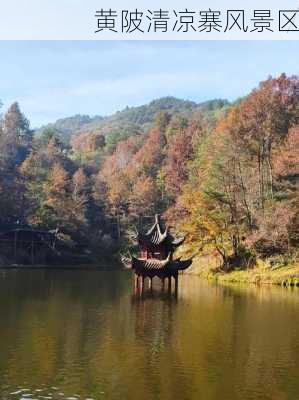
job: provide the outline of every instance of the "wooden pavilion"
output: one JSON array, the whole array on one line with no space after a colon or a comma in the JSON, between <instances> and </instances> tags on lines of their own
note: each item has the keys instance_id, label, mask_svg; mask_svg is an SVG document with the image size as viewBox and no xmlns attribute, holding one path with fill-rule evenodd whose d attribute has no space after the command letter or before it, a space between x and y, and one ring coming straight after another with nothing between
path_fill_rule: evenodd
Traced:
<instances>
[{"instance_id":1,"label":"wooden pavilion","mask_svg":"<svg viewBox=\"0 0 299 400\"><path fill-rule=\"evenodd\" d=\"M35 264L36 254L40 255L46 253L47 250L55 251L55 246L57 238L57 230L53 231L40 230L32 228L31 226L25 224L18 220L14 221L0 221L0 251L16 263L27 263Z\"/></svg>"},{"instance_id":2,"label":"wooden pavilion","mask_svg":"<svg viewBox=\"0 0 299 400\"><path fill-rule=\"evenodd\" d=\"M171 235L168 228L163 229L159 215L156 215L154 225L145 233L137 233L137 239L139 247L139 258L133 257L127 258L122 256L122 261L125 266L134 270L135 276L135 288L142 290L144 289L145 279L149 278L149 287L152 288L152 281L154 277L158 277L162 282L163 290L165 287L165 279L168 279L168 289L171 290L172 277L175 281L175 290L177 293L178 287L178 280L179 272L187 269L192 263L192 259L182 260L180 258L174 259L173 254L177 247L181 245L184 241L184 238L176 239Z\"/></svg>"}]
</instances>

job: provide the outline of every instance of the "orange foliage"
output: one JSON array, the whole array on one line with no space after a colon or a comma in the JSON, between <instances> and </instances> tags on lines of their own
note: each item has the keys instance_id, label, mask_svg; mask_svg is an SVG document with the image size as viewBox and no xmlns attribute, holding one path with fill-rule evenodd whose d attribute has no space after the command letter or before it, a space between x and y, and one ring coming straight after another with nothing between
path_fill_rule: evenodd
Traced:
<instances>
[{"instance_id":1,"label":"orange foliage","mask_svg":"<svg viewBox=\"0 0 299 400\"><path fill-rule=\"evenodd\" d=\"M286 139L280 147L276 151L274 155L273 165L274 169L274 173L278 176L299 175L299 125L292 128Z\"/></svg>"}]
</instances>

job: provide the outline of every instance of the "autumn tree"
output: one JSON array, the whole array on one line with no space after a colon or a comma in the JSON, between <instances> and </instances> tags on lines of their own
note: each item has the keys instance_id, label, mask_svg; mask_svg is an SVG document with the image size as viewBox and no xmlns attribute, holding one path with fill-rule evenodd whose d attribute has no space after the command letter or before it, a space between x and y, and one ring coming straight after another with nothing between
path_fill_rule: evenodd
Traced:
<instances>
[{"instance_id":1,"label":"autumn tree","mask_svg":"<svg viewBox=\"0 0 299 400\"><path fill-rule=\"evenodd\" d=\"M29 123L20 110L18 103L13 103L5 114L2 122L2 126L0 138L0 151L2 164L6 167L12 169L21 163L25 159L32 140L32 133L29 128Z\"/></svg>"},{"instance_id":2,"label":"autumn tree","mask_svg":"<svg viewBox=\"0 0 299 400\"><path fill-rule=\"evenodd\" d=\"M94 156L94 152L100 151L104 148L106 143L105 136L100 133L95 133L88 132L82 133L74 136L71 140L71 144L72 150L76 156L82 158L86 158Z\"/></svg>"},{"instance_id":3,"label":"autumn tree","mask_svg":"<svg viewBox=\"0 0 299 400\"><path fill-rule=\"evenodd\" d=\"M45 146L49 144L49 143L54 137L58 139L59 137L59 135L56 129L49 127L44 129L43 130L41 134L38 139L42 146Z\"/></svg>"},{"instance_id":4,"label":"autumn tree","mask_svg":"<svg viewBox=\"0 0 299 400\"><path fill-rule=\"evenodd\" d=\"M2 189L3 193L1 201L2 203L1 211L2 217L8 216L23 217L24 203L24 187L22 179L18 171L18 167L26 157L31 147L32 133L29 128L29 123L20 110L18 103L13 103L6 113L1 123L0 134L0 178L2 182Z\"/></svg>"},{"instance_id":5,"label":"autumn tree","mask_svg":"<svg viewBox=\"0 0 299 400\"><path fill-rule=\"evenodd\" d=\"M49 219L48 224L53 227L59 227L63 226L66 222L69 223L69 219L71 204L70 200L71 196L71 180L69 175L67 171L58 163L54 164L50 174L47 180L44 184L43 190L45 194L45 206L47 210Z\"/></svg>"},{"instance_id":6,"label":"autumn tree","mask_svg":"<svg viewBox=\"0 0 299 400\"><path fill-rule=\"evenodd\" d=\"M225 266L230 255L238 257L242 248L242 238L246 227L245 223L248 217L248 205L244 196L238 162L237 157L237 150L229 136L215 131L202 142L198 148L196 157L190 166L190 181L185 187L183 193L179 199L179 203L187 214L183 220L183 229L188 231L191 238L197 237L196 241L199 247L214 247L222 258Z\"/></svg>"},{"instance_id":7,"label":"autumn tree","mask_svg":"<svg viewBox=\"0 0 299 400\"><path fill-rule=\"evenodd\" d=\"M72 191L71 196L72 202L72 212L74 223L78 229L85 229L88 223L88 219L87 215L90 198L90 184L88 178L85 173L83 168L79 168L75 173L72 178Z\"/></svg>"},{"instance_id":8,"label":"autumn tree","mask_svg":"<svg viewBox=\"0 0 299 400\"><path fill-rule=\"evenodd\" d=\"M298 96L296 91L298 86L298 77L287 77L283 74L276 79L271 78L261 83L248 97L244 99L236 109L233 109L224 126L230 133L235 141L247 151L252 156L256 163L259 193L259 204L263 208L266 199L273 198L273 163L272 156L275 146L279 145L287 135L290 128L295 121L296 115L298 115Z\"/></svg>"},{"instance_id":9,"label":"autumn tree","mask_svg":"<svg viewBox=\"0 0 299 400\"><path fill-rule=\"evenodd\" d=\"M176 133L172 132L172 134L169 138L166 149L165 160L163 168L165 176L165 187L168 194L174 198L176 198L181 192L182 188L188 177L188 162L192 160L194 154L194 150L201 136L203 135L201 126L199 121L192 121L188 127L181 126Z\"/></svg>"},{"instance_id":10,"label":"autumn tree","mask_svg":"<svg viewBox=\"0 0 299 400\"><path fill-rule=\"evenodd\" d=\"M298 228L297 205L298 201L297 168L297 139L298 97L295 90L299 78L282 76L276 79L269 78L219 120L217 125L199 146L193 161L189 165L189 179L177 201L181 208L181 224L190 237L200 247L213 246L221 256L225 265L238 259L242 265L241 255L247 254L246 245L261 255L289 251L296 241Z\"/></svg>"},{"instance_id":11,"label":"autumn tree","mask_svg":"<svg viewBox=\"0 0 299 400\"><path fill-rule=\"evenodd\" d=\"M155 211L156 194L156 190L155 183L152 177L140 175L134 183L129 197L129 209L130 215L134 217L138 220L142 216L153 215Z\"/></svg>"},{"instance_id":12,"label":"autumn tree","mask_svg":"<svg viewBox=\"0 0 299 400\"><path fill-rule=\"evenodd\" d=\"M25 188L26 217L29 222L35 225L46 225L46 216L45 199L44 186L51 169L51 164L48 159L47 154L36 151L32 151L20 166L19 170L22 176Z\"/></svg>"},{"instance_id":13,"label":"autumn tree","mask_svg":"<svg viewBox=\"0 0 299 400\"><path fill-rule=\"evenodd\" d=\"M171 115L167 112L165 111L161 111L156 114L154 124L161 132L165 133L166 130L169 123L171 119Z\"/></svg>"}]
</instances>

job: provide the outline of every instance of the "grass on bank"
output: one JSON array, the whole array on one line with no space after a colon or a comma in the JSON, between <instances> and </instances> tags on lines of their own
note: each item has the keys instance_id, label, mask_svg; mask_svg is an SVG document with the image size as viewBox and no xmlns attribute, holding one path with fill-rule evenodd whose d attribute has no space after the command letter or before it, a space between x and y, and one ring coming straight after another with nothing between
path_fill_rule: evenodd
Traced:
<instances>
[{"instance_id":1,"label":"grass on bank","mask_svg":"<svg viewBox=\"0 0 299 400\"><path fill-rule=\"evenodd\" d=\"M219 268L219 261L211 256L201 256L194 259L190 273L195 274L207 279L222 282L249 283L260 284L272 284L288 286L299 286L299 263L298 258L291 259L286 262L281 263L277 259L275 263L270 259L265 261L263 260L258 260L255 266L249 269L244 269L238 268L228 272L221 271Z\"/></svg>"}]
</instances>

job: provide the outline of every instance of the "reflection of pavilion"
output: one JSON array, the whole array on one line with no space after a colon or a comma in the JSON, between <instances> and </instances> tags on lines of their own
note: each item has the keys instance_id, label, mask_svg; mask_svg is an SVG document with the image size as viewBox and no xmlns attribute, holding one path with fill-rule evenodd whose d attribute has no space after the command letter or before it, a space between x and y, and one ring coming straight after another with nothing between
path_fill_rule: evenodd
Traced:
<instances>
[{"instance_id":1,"label":"reflection of pavilion","mask_svg":"<svg viewBox=\"0 0 299 400\"><path fill-rule=\"evenodd\" d=\"M182 244L185 238L176 239L170 234L168 228L163 229L158 215L156 215L154 225L144 234L138 233L137 238L140 251L140 258L133 257L129 258L122 257L122 260L125 266L134 270L135 274L135 287L142 291L144 287L145 278L149 278L149 285L152 289L152 279L157 276L162 281L163 289L165 286L165 279L168 278L168 289L171 290L171 278L175 278L175 289L177 292L178 286L178 276L179 272L188 268L191 264L192 260L173 259L173 254L176 248Z\"/></svg>"}]
</instances>

